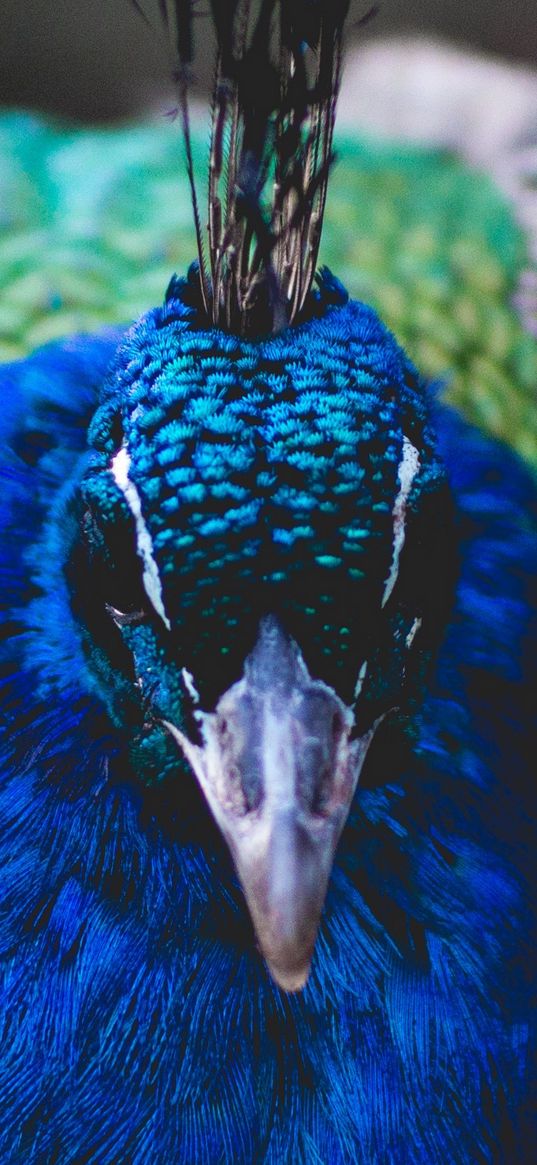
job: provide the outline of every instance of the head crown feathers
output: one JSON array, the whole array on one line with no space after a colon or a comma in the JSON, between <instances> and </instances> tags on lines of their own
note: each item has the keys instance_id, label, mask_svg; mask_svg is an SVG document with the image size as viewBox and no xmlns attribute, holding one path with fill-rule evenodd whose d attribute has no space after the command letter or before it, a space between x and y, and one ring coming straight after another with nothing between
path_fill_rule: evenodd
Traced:
<instances>
[{"instance_id":1,"label":"head crown feathers","mask_svg":"<svg viewBox=\"0 0 537 1165\"><path fill-rule=\"evenodd\" d=\"M159 9L171 50L179 101L198 247L200 289L205 313L212 325L247 337L275 333L301 317L315 276L326 196L340 74L342 36L349 0L210 0L209 7L216 43L216 59L212 99L210 147L208 161L208 225L204 228L194 167L189 115L189 94L193 63L196 5L190 0L159 0ZM141 2L134 5L145 15Z\"/></svg>"}]
</instances>

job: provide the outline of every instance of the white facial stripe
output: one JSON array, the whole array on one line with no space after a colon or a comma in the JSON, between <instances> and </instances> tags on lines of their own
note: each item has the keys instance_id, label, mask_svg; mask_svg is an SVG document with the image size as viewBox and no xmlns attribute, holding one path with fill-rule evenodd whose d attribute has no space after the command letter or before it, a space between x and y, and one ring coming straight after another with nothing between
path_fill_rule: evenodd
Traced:
<instances>
[{"instance_id":1,"label":"white facial stripe","mask_svg":"<svg viewBox=\"0 0 537 1165\"><path fill-rule=\"evenodd\" d=\"M408 633L405 640L406 647L408 650L411 646L414 639L422 624L422 620L421 617L416 617L414 620L409 632Z\"/></svg>"},{"instance_id":2,"label":"white facial stripe","mask_svg":"<svg viewBox=\"0 0 537 1165\"><path fill-rule=\"evenodd\" d=\"M195 684L194 678L191 672L184 666L181 670L181 674L185 688L194 704L197 705L200 703L200 696Z\"/></svg>"},{"instance_id":3,"label":"white facial stripe","mask_svg":"<svg viewBox=\"0 0 537 1165\"><path fill-rule=\"evenodd\" d=\"M356 700L360 696L363 685L367 671L368 665L368 661L364 661L361 666L358 675L354 691L354 699Z\"/></svg>"},{"instance_id":4,"label":"white facial stripe","mask_svg":"<svg viewBox=\"0 0 537 1165\"><path fill-rule=\"evenodd\" d=\"M392 512L393 518L393 549L391 566L384 590L382 602L382 607L384 607L392 592L398 577L400 555L405 541L406 504L414 480L420 468L420 461L418 451L406 436L403 436L403 456L398 468L398 477L400 488L395 500Z\"/></svg>"},{"instance_id":5,"label":"white facial stripe","mask_svg":"<svg viewBox=\"0 0 537 1165\"><path fill-rule=\"evenodd\" d=\"M162 589L158 568L153 553L153 546L150 534L143 517L140 496L134 483L129 479L128 474L131 462L127 448L123 446L113 458L111 469L116 484L123 494L135 521L137 552L143 563L143 583L147 596L156 612L169 630L171 626L163 604Z\"/></svg>"}]
</instances>

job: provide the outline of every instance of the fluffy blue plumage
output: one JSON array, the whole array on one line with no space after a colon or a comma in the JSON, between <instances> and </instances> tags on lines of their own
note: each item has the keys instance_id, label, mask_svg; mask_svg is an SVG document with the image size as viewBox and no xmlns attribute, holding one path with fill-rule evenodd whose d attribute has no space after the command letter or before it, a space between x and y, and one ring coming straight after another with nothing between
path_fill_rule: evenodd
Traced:
<instances>
[{"instance_id":1,"label":"fluffy blue plumage","mask_svg":"<svg viewBox=\"0 0 537 1165\"><path fill-rule=\"evenodd\" d=\"M117 359L91 433L104 452L86 453L86 432L117 337L84 338L53 346L4 371L1 575L6 602L3 651L5 739L2 760L0 857L3 873L0 1160L35 1165L130 1162L134 1165L312 1162L325 1165L526 1161L532 1134L525 1123L531 936L525 884L529 854L526 790L536 741L530 739L531 697L535 682L532 578L537 564L534 486L514 458L433 402L434 427L455 500L457 541L461 562L455 607L421 714L414 710L414 736L396 719L386 721L371 747L335 862L309 982L300 996L285 995L268 977L227 849L188 770L153 789L154 772L129 745L148 703L127 705L123 681L108 702L115 727L99 697L111 660L93 652L70 613L70 594L88 560L72 561L80 525L79 497L118 448L104 441L110 398L124 400L126 425L143 427L144 413L132 408L132 346L145 349L158 313L122 343L120 393ZM420 388L404 383L402 355L368 310L351 309L383 341L378 360L392 363L398 420L408 398L443 496L442 476ZM170 688L150 699L184 699ZM390 420L377 415L370 441ZM161 755L153 727L151 763ZM392 497L400 448L392 460ZM164 462L155 489L167 480ZM163 315L179 310L172 298ZM126 625L122 643L137 630ZM389 568L388 550L378 584ZM354 352L358 380L364 371Z\"/></svg>"}]
</instances>

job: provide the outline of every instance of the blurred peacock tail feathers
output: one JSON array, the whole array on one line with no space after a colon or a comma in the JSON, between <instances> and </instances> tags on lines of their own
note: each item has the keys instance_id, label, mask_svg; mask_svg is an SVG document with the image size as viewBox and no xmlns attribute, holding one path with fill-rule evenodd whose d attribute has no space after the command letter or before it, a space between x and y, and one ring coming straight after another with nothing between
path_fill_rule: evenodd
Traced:
<instances>
[{"instance_id":1,"label":"blurred peacock tail feathers","mask_svg":"<svg viewBox=\"0 0 537 1165\"><path fill-rule=\"evenodd\" d=\"M304 0L212 1L210 9L216 40L216 58L212 102L208 178L207 237L202 226L201 203L193 159L189 112L189 95L194 36L194 4L162 1L159 8L169 42L177 88L197 241L201 293L207 319L224 330L248 336L276 333L301 317L316 270L331 159L336 106L340 77L342 36L349 0Z\"/></svg>"}]
</instances>

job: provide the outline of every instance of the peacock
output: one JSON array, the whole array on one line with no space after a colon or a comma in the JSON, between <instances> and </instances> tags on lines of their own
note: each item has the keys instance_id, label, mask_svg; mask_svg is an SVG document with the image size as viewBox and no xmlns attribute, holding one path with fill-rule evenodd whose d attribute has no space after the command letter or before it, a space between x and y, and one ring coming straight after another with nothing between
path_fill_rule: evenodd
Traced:
<instances>
[{"instance_id":1,"label":"peacock","mask_svg":"<svg viewBox=\"0 0 537 1165\"><path fill-rule=\"evenodd\" d=\"M57 341L2 369L2 752L0 853L2 861L0 1159L6 1165L433 1165L531 1161L533 1128L529 1106L532 952L530 794L534 729L536 524L534 483L515 454L471 426L429 386L372 307L351 299L337 276L317 265L340 73L345 0L209 4L217 45L208 174L208 231L196 185L188 108L197 8L180 2L160 5L173 52L199 255L184 276L172 275L163 302L132 325Z\"/></svg>"}]
</instances>

